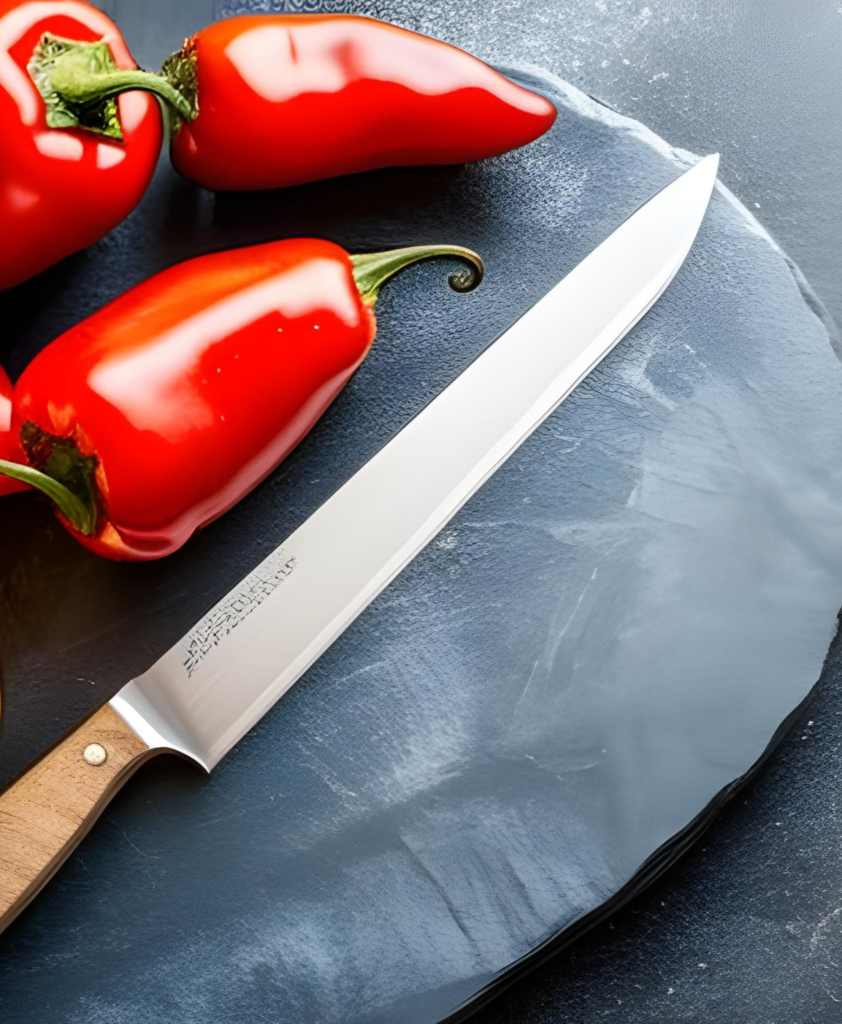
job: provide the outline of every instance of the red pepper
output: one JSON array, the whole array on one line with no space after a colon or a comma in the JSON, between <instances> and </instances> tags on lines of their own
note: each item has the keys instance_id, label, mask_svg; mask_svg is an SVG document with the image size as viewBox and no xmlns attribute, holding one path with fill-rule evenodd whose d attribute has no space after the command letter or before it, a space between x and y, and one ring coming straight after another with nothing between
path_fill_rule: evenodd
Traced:
<instances>
[{"instance_id":1,"label":"red pepper","mask_svg":"<svg viewBox=\"0 0 842 1024\"><path fill-rule=\"evenodd\" d=\"M15 387L13 425L27 454L28 466L0 461L0 472L39 488L56 503L61 521L79 541L96 553L115 559L148 560L176 551L194 532L226 511L269 474L308 432L367 354L377 329L372 306L382 283L405 265L433 255L453 255L471 263L472 273L451 276L452 286L465 291L481 279L482 262L472 251L450 246L422 246L354 257L333 243L309 239L293 239L199 257L166 270L134 288L55 340L34 359Z\"/></svg>"},{"instance_id":2,"label":"red pepper","mask_svg":"<svg viewBox=\"0 0 842 1024\"><path fill-rule=\"evenodd\" d=\"M162 141L162 115L151 95L133 90L101 106L99 115L122 125L122 141L73 127L73 114L67 110L51 129L47 123L48 108L26 66L41 38L47 31L77 41L103 40L95 46L102 68L137 69L118 28L103 13L81 0L36 0L16 3L0 0L0 249L0 290L18 284L68 255L93 243L124 219L141 198L154 172ZM102 127L89 119L85 128Z\"/></svg>"},{"instance_id":3,"label":"red pepper","mask_svg":"<svg viewBox=\"0 0 842 1024\"><path fill-rule=\"evenodd\" d=\"M164 66L161 78L140 72L121 80L160 93L164 83L181 94L180 123L173 135L170 154L177 170L194 181L213 190L274 188L388 166L462 163L496 155L532 142L552 127L557 111L549 101L511 82L489 66L456 47L382 22L350 15L258 15L229 18L197 32ZM67 98L87 102L126 87L120 79L87 68L83 54L69 55L51 84Z\"/></svg>"},{"instance_id":4,"label":"red pepper","mask_svg":"<svg viewBox=\"0 0 842 1024\"><path fill-rule=\"evenodd\" d=\"M12 386L4 370L0 366L0 459L13 462L21 462L25 461L17 433L11 431L12 403ZM6 476L0 475L0 496L28 489L28 485Z\"/></svg>"}]
</instances>

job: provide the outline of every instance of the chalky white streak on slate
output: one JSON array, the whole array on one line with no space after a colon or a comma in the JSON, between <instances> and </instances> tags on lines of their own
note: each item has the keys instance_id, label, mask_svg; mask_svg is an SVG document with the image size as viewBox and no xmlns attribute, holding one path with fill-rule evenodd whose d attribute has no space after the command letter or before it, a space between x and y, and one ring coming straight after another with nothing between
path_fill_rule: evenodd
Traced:
<instances>
[{"instance_id":1,"label":"chalky white streak on slate","mask_svg":"<svg viewBox=\"0 0 842 1024\"><path fill-rule=\"evenodd\" d=\"M150 745L169 745L210 770L448 521L494 471L570 393L655 303L683 263L700 227L716 178L719 157L710 155L646 202L454 381L149 671L128 685L111 701L112 707Z\"/></svg>"}]
</instances>

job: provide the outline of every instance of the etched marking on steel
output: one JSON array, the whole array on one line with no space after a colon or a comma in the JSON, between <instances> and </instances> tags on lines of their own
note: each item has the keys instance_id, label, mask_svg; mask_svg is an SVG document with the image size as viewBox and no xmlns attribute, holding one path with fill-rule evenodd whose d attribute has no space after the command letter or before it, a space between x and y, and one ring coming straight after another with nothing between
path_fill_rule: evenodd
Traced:
<instances>
[{"instance_id":1,"label":"etched marking on steel","mask_svg":"<svg viewBox=\"0 0 842 1024\"><path fill-rule=\"evenodd\" d=\"M297 563L296 556L287 554L282 548L274 552L207 614L183 640L184 654L183 662L188 678L192 676L208 653L226 637L273 593L293 571Z\"/></svg>"}]
</instances>

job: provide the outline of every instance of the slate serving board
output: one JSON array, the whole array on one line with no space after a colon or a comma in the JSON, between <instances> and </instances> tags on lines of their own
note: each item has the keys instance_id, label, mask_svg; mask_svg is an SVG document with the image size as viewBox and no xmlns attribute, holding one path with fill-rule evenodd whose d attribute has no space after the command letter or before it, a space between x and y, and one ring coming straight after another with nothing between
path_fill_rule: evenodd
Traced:
<instances>
[{"instance_id":1,"label":"slate serving board","mask_svg":"<svg viewBox=\"0 0 842 1024\"><path fill-rule=\"evenodd\" d=\"M818 677L842 594L838 508L842 369L831 346L831 329L800 276L745 210L720 190L689 261L659 305L208 780L175 760L151 766L136 779L50 888L0 941L0 1008L11 1021L118 1020L437 1021L461 1011L543 943L564 935L667 865L762 754ZM523 152L470 168L387 172L270 196L207 197L163 171L139 213L103 244L0 300L9 335L3 355L14 372L54 334L146 274L195 252L287 234L323 234L356 249L448 237L483 251L490 273L480 293L455 296L441 267L417 267L379 303L380 334L370 359L309 440L266 485L176 557L155 566L116 566L90 558L25 497L0 507L0 579L4 713L0 728L0 785L8 781L44 744L146 666L506 327L686 161L653 135L547 76L533 84L557 100L563 115L550 137Z\"/></svg>"}]
</instances>

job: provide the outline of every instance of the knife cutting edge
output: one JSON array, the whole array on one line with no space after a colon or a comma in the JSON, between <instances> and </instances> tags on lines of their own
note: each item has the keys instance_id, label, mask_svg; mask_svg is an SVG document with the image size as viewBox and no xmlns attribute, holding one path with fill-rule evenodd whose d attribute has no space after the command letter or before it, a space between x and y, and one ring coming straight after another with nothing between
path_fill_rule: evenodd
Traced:
<instances>
[{"instance_id":1,"label":"knife cutting edge","mask_svg":"<svg viewBox=\"0 0 842 1024\"><path fill-rule=\"evenodd\" d=\"M718 155L706 157L647 201L462 373L157 662L45 754L0 796L0 931L7 926L54 874L128 777L149 758L164 753L179 753L209 771L438 532L469 498L614 347L659 298L685 260L701 224L717 177Z\"/></svg>"}]
</instances>

